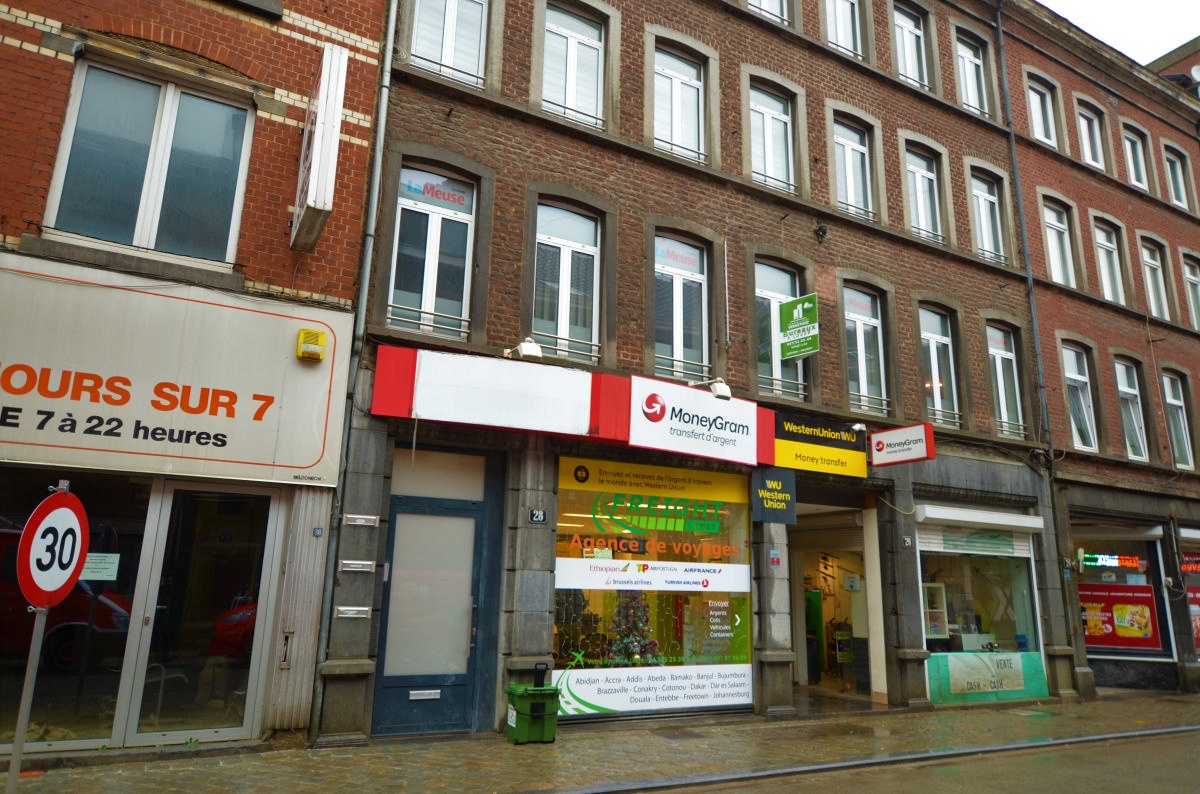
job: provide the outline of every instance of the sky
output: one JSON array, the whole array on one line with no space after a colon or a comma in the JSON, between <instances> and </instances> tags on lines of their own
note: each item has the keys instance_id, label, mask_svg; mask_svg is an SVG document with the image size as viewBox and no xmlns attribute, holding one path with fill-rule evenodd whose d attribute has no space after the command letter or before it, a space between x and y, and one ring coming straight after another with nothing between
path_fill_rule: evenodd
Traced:
<instances>
[{"instance_id":1,"label":"sky","mask_svg":"<svg viewBox=\"0 0 1200 794\"><path fill-rule=\"evenodd\" d=\"M1151 61L1200 35L1200 0L1038 0L1043 5L1069 20L1080 28L1143 65Z\"/></svg>"}]
</instances>

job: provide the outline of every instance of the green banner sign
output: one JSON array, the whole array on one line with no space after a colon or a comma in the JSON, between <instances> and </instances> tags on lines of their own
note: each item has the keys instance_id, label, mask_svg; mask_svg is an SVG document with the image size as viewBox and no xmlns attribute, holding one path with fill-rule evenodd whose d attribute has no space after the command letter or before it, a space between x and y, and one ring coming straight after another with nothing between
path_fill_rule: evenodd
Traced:
<instances>
[{"instance_id":1,"label":"green banner sign","mask_svg":"<svg viewBox=\"0 0 1200 794\"><path fill-rule=\"evenodd\" d=\"M780 358L785 360L810 355L817 352L819 347L818 307L816 292L779 304Z\"/></svg>"}]
</instances>

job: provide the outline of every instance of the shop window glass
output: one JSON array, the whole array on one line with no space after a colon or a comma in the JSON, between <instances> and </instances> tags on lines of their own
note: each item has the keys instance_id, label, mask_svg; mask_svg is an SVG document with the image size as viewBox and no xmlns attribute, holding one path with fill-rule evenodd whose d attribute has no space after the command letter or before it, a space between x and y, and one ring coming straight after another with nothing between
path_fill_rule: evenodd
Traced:
<instances>
[{"instance_id":1,"label":"shop window glass","mask_svg":"<svg viewBox=\"0 0 1200 794\"><path fill-rule=\"evenodd\" d=\"M1159 593L1161 585L1156 542L1108 539L1101 541L1080 540L1082 567L1078 586L1085 644L1090 652L1141 654L1167 651L1169 644L1166 637L1167 626Z\"/></svg>"},{"instance_id":2,"label":"shop window glass","mask_svg":"<svg viewBox=\"0 0 1200 794\"><path fill-rule=\"evenodd\" d=\"M1021 652L1038 650L1038 636L1029 559L1025 558L942 552L921 552L921 568L923 583L922 600L927 648L933 652Z\"/></svg>"}]
</instances>

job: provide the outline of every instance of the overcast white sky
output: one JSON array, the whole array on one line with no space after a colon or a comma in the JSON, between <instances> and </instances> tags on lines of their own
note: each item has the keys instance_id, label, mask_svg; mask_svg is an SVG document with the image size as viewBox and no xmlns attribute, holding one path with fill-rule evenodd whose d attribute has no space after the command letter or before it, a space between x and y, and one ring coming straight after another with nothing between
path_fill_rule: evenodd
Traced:
<instances>
[{"instance_id":1,"label":"overcast white sky","mask_svg":"<svg viewBox=\"0 0 1200 794\"><path fill-rule=\"evenodd\" d=\"M1074 23L1078 27L1140 63L1145 64L1200 35L1200 0L1037 0L1045 6Z\"/></svg>"}]
</instances>

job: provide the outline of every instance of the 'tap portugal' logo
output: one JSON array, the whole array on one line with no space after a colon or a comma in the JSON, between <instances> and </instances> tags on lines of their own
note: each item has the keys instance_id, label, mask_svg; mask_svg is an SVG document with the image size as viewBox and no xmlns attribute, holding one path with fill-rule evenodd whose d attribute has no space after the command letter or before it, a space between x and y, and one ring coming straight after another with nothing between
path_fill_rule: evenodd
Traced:
<instances>
[{"instance_id":1,"label":"'tap portugal' logo","mask_svg":"<svg viewBox=\"0 0 1200 794\"><path fill-rule=\"evenodd\" d=\"M658 393L651 393L645 399L642 408L643 414L647 420L657 423L663 420L666 415L666 406L665 401Z\"/></svg>"}]
</instances>

